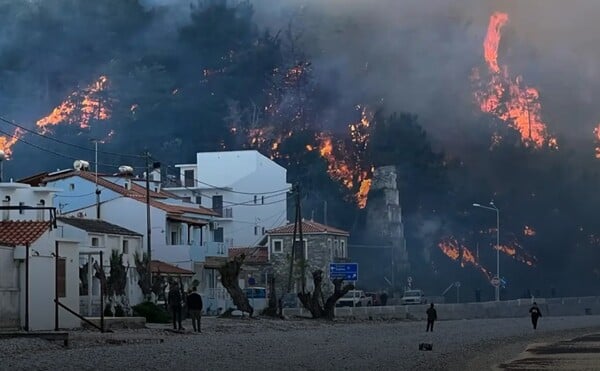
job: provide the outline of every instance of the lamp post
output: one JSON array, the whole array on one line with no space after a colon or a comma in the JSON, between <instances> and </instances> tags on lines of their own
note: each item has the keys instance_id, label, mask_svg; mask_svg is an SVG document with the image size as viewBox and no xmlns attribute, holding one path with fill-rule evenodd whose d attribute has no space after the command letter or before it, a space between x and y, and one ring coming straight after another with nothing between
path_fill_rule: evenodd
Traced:
<instances>
[{"instance_id":1,"label":"lamp post","mask_svg":"<svg viewBox=\"0 0 600 371\"><path fill-rule=\"evenodd\" d=\"M498 281L500 278L500 274L499 253L500 249L499 238L500 234L499 225L499 210L496 206L492 200L489 206L484 206L474 202L473 206L476 207L494 211L496 212L496 225L497 229L496 238L496 277ZM499 282L495 285L495 300L500 302L500 287Z\"/></svg>"}]
</instances>

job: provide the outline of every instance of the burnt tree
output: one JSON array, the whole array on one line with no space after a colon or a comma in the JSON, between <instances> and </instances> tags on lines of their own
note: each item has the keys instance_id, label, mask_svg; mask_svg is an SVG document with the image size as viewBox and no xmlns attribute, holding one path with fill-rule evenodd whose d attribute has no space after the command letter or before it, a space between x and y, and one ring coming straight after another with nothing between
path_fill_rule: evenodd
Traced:
<instances>
[{"instance_id":1,"label":"burnt tree","mask_svg":"<svg viewBox=\"0 0 600 371\"><path fill-rule=\"evenodd\" d=\"M246 296L239 285L238 278L241 267L245 259L245 254L241 254L228 261L218 269L221 276L221 281L223 285L227 290L238 310L249 313L251 317L255 309L250 305Z\"/></svg>"},{"instance_id":2,"label":"burnt tree","mask_svg":"<svg viewBox=\"0 0 600 371\"><path fill-rule=\"evenodd\" d=\"M136 270L139 276L138 283L139 287L140 287L144 297L149 298L151 297L152 289L150 279L148 272L148 266L149 268L148 259L148 255L144 252L141 256L136 250L134 257L136 264Z\"/></svg>"},{"instance_id":3,"label":"burnt tree","mask_svg":"<svg viewBox=\"0 0 600 371\"><path fill-rule=\"evenodd\" d=\"M314 290L312 293L308 292L302 292L298 293L298 298L306 309L310 311L313 318L323 318L331 320L335 315L334 311L336 302L350 290L354 289L354 284L349 284L343 285L343 279L335 279L332 281L334 285L334 292L326 299L324 299L322 290L323 274L323 270L317 270L312 273L314 285Z\"/></svg>"}]
</instances>

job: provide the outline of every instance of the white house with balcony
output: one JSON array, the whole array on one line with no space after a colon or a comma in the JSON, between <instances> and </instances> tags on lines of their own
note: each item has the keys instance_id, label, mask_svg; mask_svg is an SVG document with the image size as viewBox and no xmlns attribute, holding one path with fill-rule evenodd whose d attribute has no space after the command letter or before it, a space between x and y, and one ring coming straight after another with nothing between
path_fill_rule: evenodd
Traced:
<instances>
[{"instance_id":1,"label":"white house with balcony","mask_svg":"<svg viewBox=\"0 0 600 371\"><path fill-rule=\"evenodd\" d=\"M223 227L218 224L221 217L212 210L193 203L187 202L155 187L155 191L150 190L150 236L152 260L159 260L196 273L194 277L201 282L201 287L215 287L216 277L214 270L227 260L228 253L223 238L225 233ZM52 173L39 174L24 180L32 184L42 184L62 189L54 199L54 204L62 215L83 218L98 218L140 234L144 236L143 252L147 251L148 232L147 221L146 189L138 184L139 178L111 175L99 175L86 171L69 169Z\"/></svg>"},{"instance_id":2,"label":"white house with balcony","mask_svg":"<svg viewBox=\"0 0 600 371\"><path fill-rule=\"evenodd\" d=\"M284 225L287 221L287 198L291 186L287 181L287 170L255 150L238 151L202 152L196 154L196 163L175 165L179 170L178 186L164 189L197 204L212 209L221 216L217 228L223 228L223 240L230 247L245 247L254 246L259 242L266 231Z\"/></svg>"},{"instance_id":3,"label":"white house with balcony","mask_svg":"<svg viewBox=\"0 0 600 371\"><path fill-rule=\"evenodd\" d=\"M107 276L109 276L111 267L110 262L112 253L116 252L121 255L122 263L126 270L126 276L125 297L129 306L139 304L145 299L138 283L139 275L136 269L136 256L143 256L143 235L114 224L98 219L88 219L62 216L57 218L57 233L62 237L80 241L79 250L80 313L89 316L99 316L101 311L100 304L100 280L95 276L94 263L99 262L102 256L102 265Z\"/></svg>"},{"instance_id":4,"label":"white house with balcony","mask_svg":"<svg viewBox=\"0 0 600 371\"><path fill-rule=\"evenodd\" d=\"M58 328L72 328L80 326L80 320L60 306L56 313L55 299L63 305L78 313L79 307L78 272L78 242L60 237L56 232L55 223L55 212L52 208L52 199L57 189L46 187L32 187L28 184L14 183L0 183L0 198L2 202L2 219L0 223L0 328L23 328L27 330L54 330L58 318Z\"/></svg>"}]
</instances>

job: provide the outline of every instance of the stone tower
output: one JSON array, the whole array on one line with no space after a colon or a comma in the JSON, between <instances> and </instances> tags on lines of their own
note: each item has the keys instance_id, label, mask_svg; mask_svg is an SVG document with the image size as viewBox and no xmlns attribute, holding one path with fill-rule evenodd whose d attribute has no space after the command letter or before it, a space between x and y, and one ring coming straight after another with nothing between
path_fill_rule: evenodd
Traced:
<instances>
[{"instance_id":1,"label":"stone tower","mask_svg":"<svg viewBox=\"0 0 600 371\"><path fill-rule=\"evenodd\" d=\"M393 287L397 289L403 287L410 270L404 232L404 228L397 184L397 174L395 166L383 166L375 169L368 200L366 230L371 244L382 246L386 251L386 255L391 261L391 267L383 271L389 271L391 277L386 279L391 281Z\"/></svg>"}]
</instances>

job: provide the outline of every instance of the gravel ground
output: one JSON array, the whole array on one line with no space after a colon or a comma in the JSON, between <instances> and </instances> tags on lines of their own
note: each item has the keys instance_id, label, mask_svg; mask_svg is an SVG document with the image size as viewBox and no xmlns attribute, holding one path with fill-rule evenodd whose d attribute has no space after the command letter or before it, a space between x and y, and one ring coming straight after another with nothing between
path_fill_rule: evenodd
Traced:
<instances>
[{"instance_id":1,"label":"gravel ground","mask_svg":"<svg viewBox=\"0 0 600 371\"><path fill-rule=\"evenodd\" d=\"M71 332L71 349L64 349L60 344L37 339L20 339L0 340L0 370L45 369L51 370L64 369L95 370L127 367L134 369L164 370L175 367L179 370L203 369L208 370L278 370L287 369L318 370L387 370L490 369L493 365L513 358L532 342L544 342L591 332L600 332L600 316L581 316L577 317L543 317L536 331L532 330L528 318L448 321L438 321L434 333L424 333L425 323L404 321L324 322L299 319L285 321L266 319L203 319L203 332L199 334L189 333L179 334L168 330L168 326L153 325L150 329L117 331L110 334L82 331ZM433 351L418 351L419 342L433 343Z\"/></svg>"}]
</instances>

